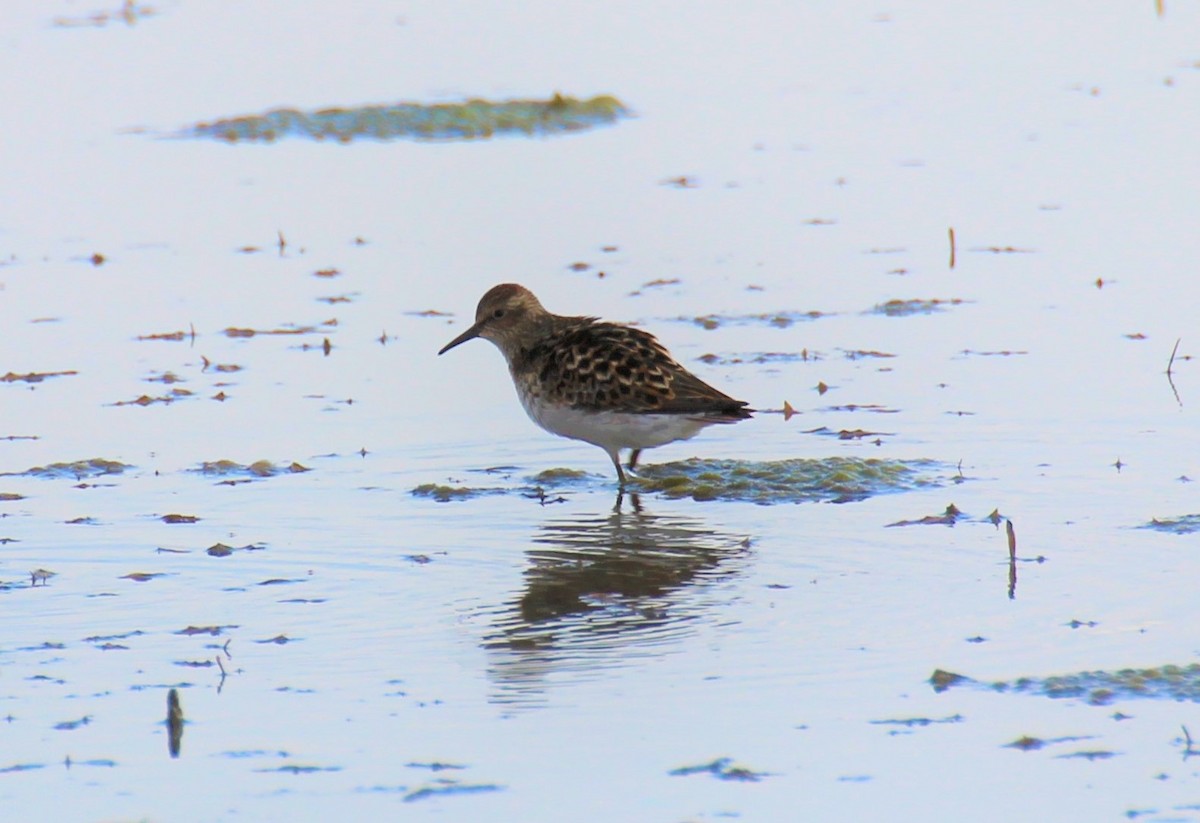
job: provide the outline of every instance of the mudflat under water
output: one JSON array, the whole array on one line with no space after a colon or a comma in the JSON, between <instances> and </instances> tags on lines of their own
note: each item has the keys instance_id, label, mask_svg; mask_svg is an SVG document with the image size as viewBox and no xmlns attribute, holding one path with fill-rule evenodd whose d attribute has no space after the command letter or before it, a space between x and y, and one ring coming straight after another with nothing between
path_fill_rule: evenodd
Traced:
<instances>
[{"instance_id":1,"label":"mudflat under water","mask_svg":"<svg viewBox=\"0 0 1200 823\"><path fill-rule=\"evenodd\" d=\"M461 10L364 2L263 3L232 15L204 4L17 6L0 37L0 66L40 82L4 84L0 277L0 803L14 820L426 818L474 820L1199 819L1197 626L1197 422L1194 134L1200 133L1200 16L1181 4L937 5L531 6ZM754 419L647 453L639 493L620 499L603 452L541 433L520 411L498 352L481 341L435 356L470 320L480 294L502 281L523 282L553 311L640 323L705 380L762 410ZM237 141L179 136L199 124L278 111L542 99L553 118L558 93L583 100L611 94L632 115L578 129L464 140L452 134Z\"/></svg>"}]
</instances>

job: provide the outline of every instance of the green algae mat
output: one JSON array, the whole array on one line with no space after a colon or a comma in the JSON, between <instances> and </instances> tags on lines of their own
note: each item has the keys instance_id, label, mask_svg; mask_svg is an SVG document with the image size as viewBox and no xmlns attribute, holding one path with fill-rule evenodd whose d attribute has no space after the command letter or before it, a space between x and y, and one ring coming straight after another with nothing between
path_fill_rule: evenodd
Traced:
<instances>
[{"instance_id":1,"label":"green algae mat","mask_svg":"<svg viewBox=\"0 0 1200 823\"><path fill-rule=\"evenodd\" d=\"M831 457L820 459L797 458L773 461L711 460L695 458L689 460L646 466L638 469L638 476L631 485L631 491L656 492L668 497L690 497L697 500L739 500L763 504L813 502L847 502L877 495L939 485L930 472L939 464L926 460L902 461L897 460Z\"/></svg>"},{"instance_id":2,"label":"green algae mat","mask_svg":"<svg viewBox=\"0 0 1200 823\"><path fill-rule=\"evenodd\" d=\"M519 99L496 102L474 98L465 102L431 104L408 102L306 111L290 108L279 108L260 114L245 115L198 123L174 135L183 138L212 138L231 142L271 142L288 136L347 142L357 139L410 139L430 141L475 140L507 135L546 136L579 132L614 123L632 114L616 97L605 95L584 99L556 94L547 100Z\"/></svg>"},{"instance_id":3,"label":"green algae mat","mask_svg":"<svg viewBox=\"0 0 1200 823\"><path fill-rule=\"evenodd\" d=\"M1200 530L1200 514L1189 514L1173 518L1155 518L1138 528L1179 535L1195 533Z\"/></svg>"},{"instance_id":4,"label":"green algae mat","mask_svg":"<svg viewBox=\"0 0 1200 823\"><path fill-rule=\"evenodd\" d=\"M1152 668L1087 671L1041 678L1025 677L1014 680L986 683L939 669L929 679L936 692L954 687L971 686L1003 692L1031 693L1053 698L1080 698L1093 705L1106 705L1118 699L1137 698L1200 702L1200 662L1184 665L1169 664Z\"/></svg>"},{"instance_id":5,"label":"green algae mat","mask_svg":"<svg viewBox=\"0 0 1200 823\"><path fill-rule=\"evenodd\" d=\"M715 460L694 458L689 460L640 466L625 490L630 493L652 493L671 498L690 498L700 501L715 500L738 501L766 504L814 502L850 502L878 495L942 485L942 480L933 473L943 465L931 460L896 460L831 457L820 459L789 459L773 461ZM560 491L595 485L612 485L610 478L567 469L551 469L529 478L529 484L512 490L544 503ZM411 494L440 502L461 501L485 495L504 493L504 489L464 486L450 486L429 483L414 488Z\"/></svg>"}]
</instances>

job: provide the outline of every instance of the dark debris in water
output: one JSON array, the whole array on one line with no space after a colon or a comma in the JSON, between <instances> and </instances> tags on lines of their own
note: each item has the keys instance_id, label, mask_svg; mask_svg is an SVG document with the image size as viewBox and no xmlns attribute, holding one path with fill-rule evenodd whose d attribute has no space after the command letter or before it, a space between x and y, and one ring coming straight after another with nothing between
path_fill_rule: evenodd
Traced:
<instances>
[{"instance_id":1,"label":"dark debris in water","mask_svg":"<svg viewBox=\"0 0 1200 823\"><path fill-rule=\"evenodd\" d=\"M131 28L141 20L150 18L158 14L158 10L153 6L133 0L125 0L121 4L109 3L116 8L100 10L80 15L55 17L51 25L61 28L101 28L110 24L122 23Z\"/></svg>"},{"instance_id":2,"label":"dark debris in water","mask_svg":"<svg viewBox=\"0 0 1200 823\"><path fill-rule=\"evenodd\" d=\"M69 462L58 462L45 465L32 467L22 472L11 473L0 473L0 476L27 476L51 479L70 479L79 480L84 478L108 475L122 474L126 470L133 466L116 461L99 458Z\"/></svg>"},{"instance_id":3,"label":"dark debris in water","mask_svg":"<svg viewBox=\"0 0 1200 823\"><path fill-rule=\"evenodd\" d=\"M133 572L120 576L120 579L127 579L136 582L147 582L158 577L168 576L164 573Z\"/></svg>"},{"instance_id":4,"label":"dark debris in water","mask_svg":"<svg viewBox=\"0 0 1200 823\"><path fill-rule=\"evenodd\" d=\"M1059 759L1083 759L1091 761L1110 759L1118 754L1107 750L1084 750L1055 756Z\"/></svg>"},{"instance_id":5,"label":"dark debris in water","mask_svg":"<svg viewBox=\"0 0 1200 823\"><path fill-rule=\"evenodd\" d=\"M250 338L261 335L298 335L319 333L315 326L284 326L279 328L269 329L257 329L237 327L227 327L222 333L231 338Z\"/></svg>"},{"instance_id":6,"label":"dark debris in water","mask_svg":"<svg viewBox=\"0 0 1200 823\"><path fill-rule=\"evenodd\" d=\"M410 762L405 764L407 768L416 768L427 769L434 772L446 770L462 770L468 767L464 765L436 761L427 763L415 762Z\"/></svg>"},{"instance_id":7,"label":"dark debris in water","mask_svg":"<svg viewBox=\"0 0 1200 823\"><path fill-rule=\"evenodd\" d=\"M726 325L744 325L761 324L781 328L787 328L798 322L811 321L832 315L815 310L806 312L794 311L773 312L758 314L736 315L713 314L691 317L679 317L674 319L693 323L707 330L713 330Z\"/></svg>"},{"instance_id":8,"label":"dark debris in water","mask_svg":"<svg viewBox=\"0 0 1200 823\"><path fill-rule=\"evenodd\" d=\"M92 715L86 715L77 720L59 722L52 727L56 730L74 730L90 724L92 720Z\"/></svg>"},{"instance_id":9,"label":"dark debris in water","mask_svg":"<svg viewBox=\"0 0 1200 823\"><path fill-rule=\"evenodd\" d=\"M117 640L122 640L134 637L142 636L147 633L139 629L126 632L106 635L96 635L83 638L83 642L96 643Z\"/></svg>"},{"instance_id":10,"label":"dark debris in water","mask_svg":"<svg viewBox=\"0 0 1200 823\"><path fill-rule=\"evenodd\" d=\"M630 115L629 110L615 97L605 95L584 99L556 94L547 100L516 99L497 102L473 99L458 103L427 104L410 102L307 111L285 108L198 124L175 136L181 137L214 138L230 142L251 141L270 142L284 137L297 136L320 140L330 139L345 143L357 139L387 140L401 138L438 141L484 139L502 135L542 136L578 132L613 123Z\"/></svg>"},{"instance_id":11,"label":"dark debris in water","mask_svg":"<svg viewBox=\"0 0 1200 823\"><path fill-rule=\"evenodd\" d=\"M46 764L34 763L19 763L4 767L0 767L0 774L6 774L34 770L44 768Z\"/></svg>"},{"instance_id":12,"label":"dark debris in water","mask_svg":"<svg viewBox=\"0 0 1200 823\"><path fill-rule=\"evenodd\" d=\"M968 301L958 298L950 299L911 299L907 300L895 299L876 305L863 313L868 314L876 314L891 317L900 317L916 315L925 315L945 311L948 307L960 305Z\"/></svg>"},{"instance_id":13,"label":"dark debris in water","mask_svg":"<svg viewBox=\"0 0 1200 823\"><path fill-rule=\"evenodd\" d=\"M289 764L273 768L256 769L255 772L266 773L276 772L294 774L292 775L310 774L341 771L342 767L338 766L321 766L293 764Z\"/></svg>"},{"instance_id":14,"label":"dark debris in water","mask_svg":"<svg viewBox=\"0 0 1200 823\"><path fill-rule=\"evenodd\" d=\"M74 376L79 373L74 370L66 370L68 371L48 372L31 372L23 374L18 374L11 371L0 377L0 382L11 383L17 382L32 383L39 383L48 378L67 376Z\"/></svg>"},{"instance_id":15,"label":"dark debris in water","mask_svg":"<svg viewBox=\"0 0 1200 823\"><path fill-rule=\"evenodd\" d=\"M940 724L955 724L964 722L965 718L961 715L957 714L942 718L934 718L920 717L897 719L870 720L870 725L890 726L909 729Z\"/></svg>"},{"instance_id":16,"label":"dark debris in water","mask_svg":"<svg viewBox=\"0 0 1200 823\"><path fill-rule=\"evenodd\" d=\"M882 414L893 414L897 413L901 410L877 404L866 404L848 403L850 404L832 405L825 408L824 411L829 412L857 412L861 411Z\"/></svg>"},{"instance_id":17,"label":"dark debris in water","mask_svg":"<svg viewBox=\"0 0 1200 823\"><path fill-rule=\"evenodd\" d=\"M971 682L970 678L944 670L939 669L934 671L929 680L929 681L935 692L942 692L950 688L964 683Z\"/></svg>"},{"instance_id":18,"label":"dark debris in water","mask_svg":"<svg viewBox=\"0 0 1200 823\"><path fill-rule=\"evenodd\" d=\"M664 464L653 464L640 467L633 485L636 490L656 492L672 498L690 497L697 500L738 500L763 504L813 502L845 502L865 499L874 495L935 486L940 482L929 473L939 464L926 460L905 461L846 457L830 457L821 459L798 458L774 461L706 460L697 458Z\"/></svg>"},{"instance_id":19,"label":"dark debris in water","mask_svg":"<svg viewBox=\"0 0 1200 823\"><path fill-rule=\"evenodd\" d=\"M722 757L707 763L677 768L667 772L672 776L689 776L697 774L708 774L718 779L725 781L757 782L771 774L767 772L757 772L742 766L734 765L732 758Z\"/></svg>"},{"instance_id":20,"label":"dark debris in water","mask_svg":"<svg viewBox=\"0 0 1200 823\"><path fill-rule=\"evenodd\" d=\"M969 252L978 253L1005 254L1024 254L1035 253L1036 249L1016 247L1010 245L1004 246L993 245L982 247L973 247L968 249Z\"/></svg>"},{"instance_id":21,"label":"dark debris in water","mask_svg":"<svg viewBox=\"0 0 1200 823\"><path fill-rule=\"evenodd\" d=\"M1188 514L1177 518L1153 519L1139 528L1180 535L1189 534L1200 531L1200 514Z\"/></svg>"},{"instance_id":22,"label":"dark debris in water","mask_svg":"<svg viewBox=\"0 0 1200 823\"><path fill-rule=\"evenodd\" d=\"M1025 735L1003 746L1007 748L1013 748L1022 751L1036 751L1051 745L1080 742L1085 740L1092 739L1092 736L1068 736L1045 739Z\"/></svg>"},{"instance_id":23,"label":"dark debris in water","mask_svg":"<svg viewBox=\"0 0 1200 823\"><path fill-rule=\"evenodd\" d=\"M233 759L269 758L273 759L286 758L290 756L289 752L282 750L234 750L219 752L217 756Z\"/></svg>"},{"instance_id":24,"label":"dark debris in water","mask_svg":"<svg viewBox=\"0 0 1200 823\"><path fill-rule=\"evenodd\" d=\"M162 341L179 342L187 339L188 334L181 330L178 330L170 332L154 333L139 335L135 338L138 341ZM193 339L195 335L193 329L192 335Z\"/></svg>"},{"instance_id":25,"label":"dark debris in water","mask_svg":"<svg viewBox=\"0 0 1200 823\"><path fill-rule=\"evenodd\" d=\"M818 355L811 353L807 349L797 352L756 352L722 356L710 353L696 358L700 361L710 365L737 365L742 364L765 365L782 363L805 362L810 360L817 359Z\"/></svg>"},{"instance_id":26,"label":"dark debris in water","mask_svg":"<svg viewBox=\"0 0 1200 823\"><path fill-rule=\"evenodd\" d=\"M156 404L163 404L168 405L182 399L194 396L192 391L180 388L174 388L169 392L163 395L155 396L144 394L132 399L116 401L110 405L118 407L135 405L144 407Z\"/></svg>"},{"instance_id":27,"label":"dark debris in water","mask_svg":"<svg viewBox=\"0 0 1200 823\"><path fill-rule=\"evenodd\" d=\"M237 629L238 625L223 625L201 626L199 627L190 625L185 628L177 631L174 634L187 636L202 635L218 636L222 634L225 629Z\"/></svg>"},{"instance_id":28,"label":"dark debris in water","mask_svg":"<svg viewBox=\"0 0 1200 823\"><path fill-rule=\"evenodd\" d=\"M404 802L411 802L437 796L457 795L487 793L501 791L505 787L495 784L467 784L443 778L433 785L421 787L405 794L403 798Z\"/></svg>"},{"instance_id":29,"label":"dark debris in water","mask_svg":"<svg viewBox=\"0 0 1200 823\"><path fill-rule=\"evenodd\" d=\"M800 433L836 437L840 440L859 440L871 438L877 441L881 438L895 436L895 432L879 432L860 429L850 430L842 429L836 431L823 426L814 429L806 430ZM788 412L785 407L785 418Z\"/></svg>"},{"instance_id":30,"label":"dark debris in water","mask_svg":"<svg viewBox=\"0 0 1200 823\"><path fill-rule=\"evenodd\" d=\"M214 557L226 557L238 551L261 551L265 549L265 546L256 544L249 544L239 547L233 547L219 542L209 547L205 550L208 555Z\"/></svg>"},{"instance_id":31,"label":"dark debris in water","mask_svg":"<svg viewBox=\"0 0 1200 823\"><path fill-rule=\"evenodd\" d=\"M1093 705L1107 705L1117 700L1136 698L1200 702L1200 663L1193 663L1183 666L1170 664L1152 668L1089 671L1041 678L1027 677L1014 680L983 683L964 676L940 670L934 672L930 680L936 691L967 685L1003 692L1029 693L1054 698L1080 698Z\"/></svg>"},{"instance_id":32,"label":"dark debris in water","mask_svg":"<svg viewBox=\"0 0 1200 823\"><path fill-rule=\"evenodd\" d=\"M960 353L965 356L986 356L991 357L996 356L1003 357L1027 355L1030 353L1025 350L1000 350L978 351L969 349L965 349Z\"/></svg>"},{"instance_id":33,"label":"dark debris in water","mask_svg":"<svg viewBox=\"0 0 1200 823\"><path fill-rule=\"evenodd\" d=\"M951 502L941 514L935 515L927 515L915 520L902 520L887 524L886 527L895 527L915 525L942 525L953 526L965 515Z\"/></svg>"},{"instance_id":34,"label":"dark debris in water","mask_svg":"<svg viewBox=\"0 0 1200 823\"><path fill-rule=\"evenodd\" d=\"M850 349L840 349L847 360L872 359L889 359L897 357L896 354L876 350Z\"/></svg>"}]
</instances>

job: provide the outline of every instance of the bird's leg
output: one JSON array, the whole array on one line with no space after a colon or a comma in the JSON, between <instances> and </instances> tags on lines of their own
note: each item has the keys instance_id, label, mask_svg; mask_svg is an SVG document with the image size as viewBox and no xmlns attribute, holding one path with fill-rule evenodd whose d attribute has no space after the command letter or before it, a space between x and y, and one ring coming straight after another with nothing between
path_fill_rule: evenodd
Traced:
<instances>
[{"instance_id":1,"label":"bird's leg","mask_svg":"<svg viewBox=\"0 0 1200 823\"><path fill-rule=\"evenodd\" d=\"M642 449L632 449L627 467L631 470L635 469Z\"/></svg>"},{"instance_id":2,"label":"bird's leg","mask_svg":"<svg viewBox=\"0 0 1200 823\"><path fill-rule=\"evenodd\" d=\"M619 453L616 449L608 453L617 473L620 490L625 488L627 480L619 459Z\"/></svg>"}]
</instances>

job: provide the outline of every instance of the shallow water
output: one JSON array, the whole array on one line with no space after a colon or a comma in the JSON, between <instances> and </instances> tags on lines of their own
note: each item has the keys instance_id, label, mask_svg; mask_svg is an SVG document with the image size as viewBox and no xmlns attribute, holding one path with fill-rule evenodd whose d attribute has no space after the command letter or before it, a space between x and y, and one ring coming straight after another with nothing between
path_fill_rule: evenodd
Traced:
<instances>
[{"instance_id":1,"label":"shallow water","mask_svg":"<svg viewBox=\"0 0 1200 823\"><path fill-rule=\"evenodd\" d=\"M165 2L132 24L68 25L102 6L24 4L10 13L0 55L10 75L42 79L0 90L9 121L0 163L11 196L0 201L0 552L0 802L16 820L421 818L506 820L781 819L1196 819L1198 706L1172 692L1052 699L1038 689L992 686L1196 663L1197 440L1195 175L1188 162L1200 124L1200 18L1180 4L1060 4L738 7L538 4L461 14L434 4L260 3L231 15L199 3ZM437 358L489 285L523 282L552 310L641 323L701 377L765 413L643 455L648 469L693 458L749 463L855 457L934 466L937 483L840 503L678 499L652 490L620 501L603 452L541 433L521 413L496 350L479 341ZM616 95L637 116L587 134L460 143L284 141L268 146L157 138L193 124L286 106L301 109L547 96ZM169 753L168 691L176 689L184 720L178 758ZM495 491L445 502L412 492L425 485ZM935 670L972 678L962 687L935 689Z\"/></svg>"}]
</instances>

